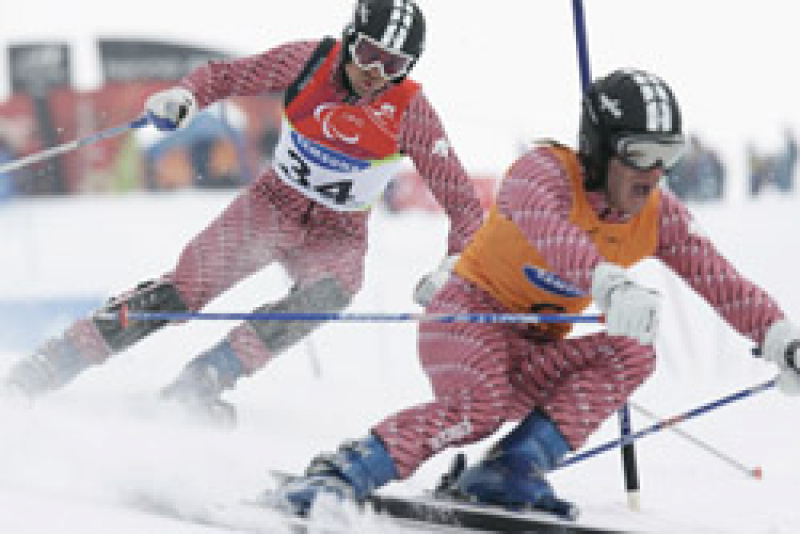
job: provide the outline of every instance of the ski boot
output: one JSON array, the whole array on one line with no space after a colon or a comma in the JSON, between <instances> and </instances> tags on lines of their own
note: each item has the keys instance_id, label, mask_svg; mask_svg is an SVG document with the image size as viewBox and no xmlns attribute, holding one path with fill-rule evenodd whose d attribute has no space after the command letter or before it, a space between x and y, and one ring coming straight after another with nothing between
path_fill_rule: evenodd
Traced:
<instances>
[{"instance_id":1,"label":"ski boot","mask_svg":"<svg viewBox=\"0 0 800 534\"><path fill-rule=\"evenodd\" d=\"M434 494L438 497L498 506L513 510L529 509L549 512L566 519L576 519L579 511L574 504L558 498L544 475L555 468L559 461L571 448L552 421L540 411L535 411L488 451L487 456L475 466L467 467L463 455L459 455L450 472L443 477Z\"/></svg>"},{"instance_id":2,"label":"ski boot","mask_svg":"<svg viewBox=\"0 0 800 534\"><path fill-rule=\"evenodd\" d=\"M50 341L33 354L17 363L12 367L1 388L5 397L21 399L29 403L41 395L65 385L93 363L78 351L77 347L67 337L60 337Z\"/></svg>"},{"instance_id":3,"label":"ski boot","mask_svg":"<svg viewBox=\"0 0 800 534\"><path fill-rule=\"evenodd\" d=\"M232 388L236 380L244 374L244 367L233 351L229 342L225 340L205 352L187 364L176 380L161 390L161 398L180 407L194 419L224 428L230 428L236 425L236 411L233 405L220 398L224 390Z\"/></svg>"},{"instance_id":4,"label":"ski boot","mask_svg":"<svg viewBox=\"0 0 800 534\"><path fill-rule=\"evenodd\" d=\"M370 435L362 440L344 443L335 454L322 454L313 459L303 476L286 478L269 499L279 509L301 516L307 516L318 498L324 495L331 496L340 501L362 502L375 490L397 477L394 462L382 442L375 435Z\"/></svg>"}]
</instances>

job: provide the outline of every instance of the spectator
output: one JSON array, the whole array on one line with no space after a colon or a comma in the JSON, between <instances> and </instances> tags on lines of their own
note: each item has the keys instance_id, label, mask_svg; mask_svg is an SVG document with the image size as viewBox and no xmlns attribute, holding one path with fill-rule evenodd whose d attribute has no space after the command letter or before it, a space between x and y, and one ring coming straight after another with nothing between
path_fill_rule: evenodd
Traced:
<instances>
[{"instance_id":1,"label":"spectator","mask_svg":"<svg viewBox=\"0 0 800 534\"><path fill-rule=\"evenodd\" d=\"M723 199L725 187L725 169L717 152L703 144L697 134L689 136L689 146L687 152L679 163L667 175L667 185L679 198L685 201L711 201Z\"/></svg>"},{"instance_id":2,"label":"spectator","mask_svg":"<svg viewBox=\"0 0 800 534\"><path fill-rule=\"evenodd\" d=\"M797 156L797 147L795 135L791 129L785 129L784 134L784 146L779 153L771 154L760 154L752 144L748 145L747 155L748 159L748 175L750 196L754 197L761 193L765 187L773 186L783 193L793 190L794 180L794 174Z\"/></svg>"}]
</instances>

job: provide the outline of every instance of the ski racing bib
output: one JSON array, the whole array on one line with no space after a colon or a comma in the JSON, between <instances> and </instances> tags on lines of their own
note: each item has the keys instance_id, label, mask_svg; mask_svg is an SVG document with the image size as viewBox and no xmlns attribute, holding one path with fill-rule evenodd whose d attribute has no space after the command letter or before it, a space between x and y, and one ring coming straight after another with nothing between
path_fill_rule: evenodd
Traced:
<instances>
[{"instance_id":1,"label":"ski racing bib","mask_svg":"<svg viewBox=\"0 0 800 534\"><path fill-rule=\"evenodd\" d=\"M339 211L359 211L367 209L378 200L401 165L403 157L398 153L382 159L366 159L355 157L328 147L305 136L293 128L290 122L284 117L279 143L274 150L273 167L284 182L314 200L332 209Z\"/></svg>"}]
</instances>

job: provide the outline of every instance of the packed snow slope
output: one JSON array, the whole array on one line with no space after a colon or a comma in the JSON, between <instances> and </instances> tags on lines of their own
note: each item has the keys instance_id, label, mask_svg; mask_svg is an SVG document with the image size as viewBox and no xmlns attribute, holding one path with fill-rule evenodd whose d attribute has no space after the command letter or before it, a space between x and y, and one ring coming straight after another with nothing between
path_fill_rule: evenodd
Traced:
<instances>
[{"instance_id":1,"label":"packed snow slope","mask_svg":"<svg viewBox=\"0 0 800 534\"><path fill-rule=\"evenodd\" d=\"M231 431L214 430L192 422L155 401L158 389L174 377L184 363L232 328L230 323L200 321L168 328L32 406L0 405L0 532L20 534L66 532L126 534L144 532L199 533L215 529L177 523L136 512L125 503L138 494L157 495L187 507L253 496L270 485L270 469L301 470L314 454L366 433L370 425L393 411L430 398L431 392L415 356L415 324L329 324L242 384L228 397L239 409L239 425ZM561 494L580 503L588 520L640 527L647 531L789 533L800 531L796 492L800 484L798 451L800 402L772 390L693 419L681 428L747 466L764 468L760 482L667 430L642 440L637 446L641 473L643 512L627 512L618 451L613 451L555 473L551 479ZM231 193L182 193L165 195L13 201L1 206L0 299L4 303L71 302L75 311L169 269L184 244L231 199ZM750 356L751 346L720 321L699 298L657 264L637 266L637 276L666 292L663 330L658 344L659 368L632 400L665 418L772 377L772 368ZM743 273L760 283L800 322L800 297L794 261L800 254L796 198L768 196L756 200L693 207L699 223ZM418 311L409 296L416 279L437 263L444 250L446 222L442 216L424 214L390 215L377 210L373 215L365 287L349 309L353 311ZM21 304L16 313L4 312L0 336L0 373L70 319L68 311L58 322L29 315ZM289 283L279 268L267 268L212 304L208 311L246 311L285 292ZM412 494L431 486L453 457L449 450L427 463L410 480L387 487L385 491ZM595 434L589 446L617 437L617 421L611 420ZM466 449L473 458L491 442L487 441ZM651 423L634 413L637 429Z\"/></svg>"}]
</instances>

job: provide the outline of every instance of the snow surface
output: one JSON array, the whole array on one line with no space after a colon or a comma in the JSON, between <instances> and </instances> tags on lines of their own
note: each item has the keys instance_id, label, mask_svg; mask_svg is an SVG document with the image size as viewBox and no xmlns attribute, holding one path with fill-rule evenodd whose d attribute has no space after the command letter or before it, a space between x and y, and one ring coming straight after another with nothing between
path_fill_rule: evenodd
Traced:
<instances>
[{"instance_id":1,"label":"snow surface","mask_svg":"<svg viewBox=\"0 0 800 534\"><path fill-rule=\"evenodd\" d=\"M270 469L301 470L315 453L335 448L342 440L363 436L371 425L390 412L430 398L430 389L415 357L415 327L411 324L330 324L242 384L228 398L239 407L239 427L226 432L190 422L155 402L156 393L192 357L228 330L231 324L202 321L168 328L29 408L5 401L0 407L0 532L20 534L64 532L87 534L160 532L201 534L215 529L155 517L132 510L126 503L140 494L166 499L186 509L252 497L271 485ZM689 421L682 428L746 465L763 467L764 478L759 482L667 430L639 442L642 513L626 511L619 452L613 451L555 473L551 479L562 495L581 504L586 519L601 524L619 524L652 532L693 532L792 533L800 531L796 492L800 485L798 401L771 390ZM181 193L163 195L14 201L0 207L3 246L0 250L0 294L4 298L34 296L107 296L169 268L183 244L232 198L229 193ZM636 267L641 279L668 291L658 370L634 396L634 401L666 418L772 377L770 367L749 356L750 345L720 322L703 303L657 264ZM800 316L792 250L800 248L795 197L765 197L757 201L693 208L700 223L744 273L761 283L795 317ZM444 246L446 222L441 216L414 214L392 216L377 210L373 215L365 288L352 305L351 311L417 311L408 295L417 278L437 263ZM259 273L212 304L208 311L246 311L266 299L277 298L289 285L281 270L273 267ZM387 487L390 492L410 495L430 487L453 458L449 450L427 463L410 480ZM617 421L611 420L591 440L590 447L618 436ZM0 358L0 374L23 354L7 353ZM490 441L465 448L474 458ZM374 531L376 525L365 520L359 531ZM651 422L633 414L637 429Z\"/></svg>"}]
</instances>

